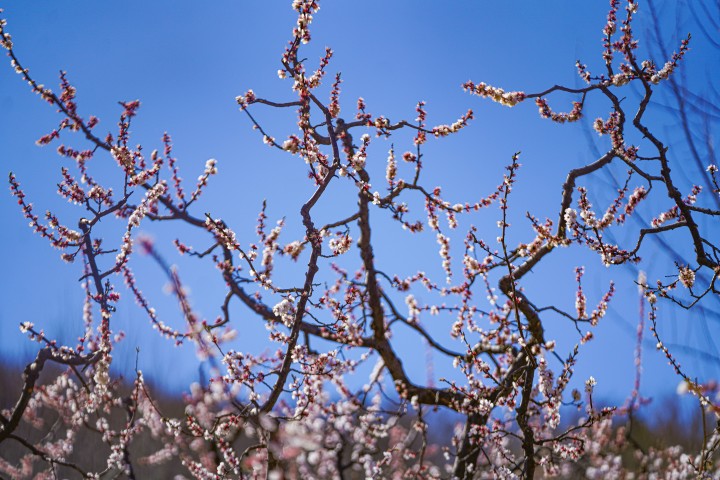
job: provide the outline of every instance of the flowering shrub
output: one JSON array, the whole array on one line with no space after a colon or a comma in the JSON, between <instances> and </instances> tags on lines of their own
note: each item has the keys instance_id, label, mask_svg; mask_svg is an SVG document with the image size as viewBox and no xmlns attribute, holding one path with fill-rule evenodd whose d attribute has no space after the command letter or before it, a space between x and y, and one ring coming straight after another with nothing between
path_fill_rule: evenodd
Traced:
<instances>
[{"instance_id":1,"label":"flowering shrub","mask_svg":"<svg viewBox=\"0 0 720 480\"><path fill-rule=\"evenodd\" d=\"M582 88L555 86L538 93L513 91L469 81L462 86L471 94L517 109L532 98L542 118L559 123L579 121L588 95L607 101L608 115L592 123L598 134L610 137L610 147L592 163L567 171L556 219L528 216L535 236L519 244L510 243L509 200L519 178L519 153L512 156L497 188L483 197L454 202L423 176L425 143L471 129L471 109L449 124L429 125L424 101L417 104L415 120L395 120L370 113L364 99L343 102L340 73L321 94L334 51L328 48L316 67L301 54L319 5L315 0L294 0L297 21L277 75L289 84L296 100L278 103L249 90L235 99L267 145L305 163L312 192L298 211L303 230L285 241L285 219L268 227L265 206L257 219L256 237L250 241L216 211L200 207L202 194L223 166L211 158L193 186L182 181L169 134L152 153L131 141L130 124L139 111L140 101L123 102L117 131L100 133L97 118L80 114L75 89L63 72L57 93L38 83L19 60L3 20L0 39L18 75L62 116L58 127L38 140L38 145L55 145L64 162L57 193L82 211L68 224L50 212L38 216L15 175L9 174L10 189L32 229L59 250L64 261L82 265L85 328L76 345L61 345L28 321L20 329L43 346L23 373L23 388L16 403L0 416L0 445L17 442L25 451L18 463L0 457L0 471L14 478L57 478L58 473L86 478L137 477L137 466L181 461L186 476L203 479L248 478L532 478L536 477L593 478L708 478L718 472L719 428L705 433L700 453L668 449L643 449L633 441L632 425L614 430L613 418L630 417L643 403L636 386L625 406L600 408L594 400L595 378L582 379L584 392L570 387L577 358L606 314L616 288L613 283L593 306L582 287L583 267L576 268L575 311L543 306L527 294L522 283L532 268L561 248L589 249L608 266L643 263L638 253L648 237L683 231L694 256L675 266L669 281L638 281L657 346L710 415L720 415L713 386L698 383L679 363L657 333L660 298L689 308L717 293L720 251L701 218L720 216L720 209L701 205L701 186L682 192L670 168L673 161L664 141L644 123L652 93L675 74L688 50L689 36L663 66L640 57L632 25L639 8L635 0L611 0L604 36L600 75L577 62ZM159 406L139 369L128 393L111 371L115 346L122 336L112 324L125 292L134 298L159 334L174 343L192 343L211 378L187 389L184 416L172 417ZM179 271L167 265L153 241L137 234L145 222L186 225L206 235L204 244L196 249L178 237L174 243L178 253L214 263L228 288L217 320L205 320L195 312ZM421 270L405 278L385 272L376 260L375 218L386 216L396 224L400 235L433 235L439 247L438 278ZM413 332L431 350L453 359L454 373L437 385L412 381L393 336ZM166 271L184 323L181 329L161 321L134 272L142 252ZM628 173L605 211L594 208L582 179L619 163ZM235 308L251 313L267 326L267 348L260 353L238 350L234 341L240 326L230 315ZM297 130L276 140L251 112L257 108L290 109L297 113ZM110 452L100 470L72 454L77 437L88 430L98 435ZM317 206L332 202L329 185L354 193L358 207L327 224L318 223ZM670 198L672 206L635 233L626 226L641 204L654 197ZM464 422L442 442L428 434L429 416L439 409L455 412ZM411 131L415 141L397 151L391 146L378 178L370 146L400 132ZM560 317L577 329L577 345L563 352L546 332L546 319ZM499 207L497 239L482 239L473 219L491 207ZM90 162L99 156L118 164L114 184L96 178ZM557 91L577 96L568 113L553 111L549 99ZM289 286L280 272L293 262L303 267L303 281ZM48 362L67 367L44 386L37 379ZM161 447L138 457L132 449L135 441L150 437ZM118 221L122 229L117 238L100 233L99 221ZM624 227L635 238L629 245L615 243L613 232ZM641 92L637 104L621 100L631 86ZM717 166L709 165L707 172L718 197ZM567 409L581 412L578 421L561 421ZM444 333L428 326L428 316L438 316ZM52 427L42 420L46 411L58 412ZM63 142L79 137L84 149ZM460 218L470 226L459 236ZM643 137L634 145L627 138Z\"/></svg>"}]
</instances>

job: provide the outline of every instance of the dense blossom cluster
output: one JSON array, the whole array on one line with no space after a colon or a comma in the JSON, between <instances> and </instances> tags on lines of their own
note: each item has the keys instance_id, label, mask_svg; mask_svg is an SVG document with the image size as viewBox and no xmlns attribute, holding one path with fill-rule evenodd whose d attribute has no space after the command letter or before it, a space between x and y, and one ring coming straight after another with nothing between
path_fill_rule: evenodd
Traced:
<instances>
[{"instance_id":1,"label":"dense blossom cluster","mask_svg":"<svg viewBox=\"0 0 720 480\"><path fill-rule=\"evenodd\" d=\"M469 81L462 85L464 89L476 95L490 99L505 106L511 107L523 101L526 97L525 93L520 91L514 92L506 92L501 88L496 88L481 82L476 84L471 81Z\"/></svg>"},{"instance_id":2,"label":"dense blossom cluster","mask_svg":"<svg viewBox=\"0 0 720 480\"><path fill-rule=\"evenodd\" d=\"M687 40L659 71L650 60L639 62L632 24L638 2L627 0L622 20L619 0L611 0L603 39L605 75L593 76L585 64L576 63L584 88L553 87L539 94L507 90L469 81L462 88L508 107L534 98L541 117L560 123L580 120L586 95L603 95L611 110L593 123L597 133L611 137L608 150L590 164L568 170L557 219L538 217L528 211L529 235L518 242L509 212L520 169L519 154L512 155L497 188L484 197L449 201L453 196L424 177L425 143L465 130L474 114L471 109L451 123L428 127L425 101L417 102L414 122L368 113L364 99L357 99L354 118L343 119L340 73L325 91L322 84L334 53L327 47L314 71L299 49L311 40L310 26L320 5L314 0L293 0L297 18L278 73L298 99L284 104L265 100L250 89L235 100L268 146L278 149L307 171L311 194L299 208L301 229L285 240L288 218L269 225L265 202L252 234L195 205L218 171L216 159L207 160L192 190L186 190L168 133L149 157L131 142L130 122L140 109L140 101L123 102L117 132L97 137L98 118L81 116L74 89L63 72L58 95L36 82L18 60L4 20L0 20L0 41L18 75L60 112L60 124L37 141L40 146L55 145L63 163L57 193L81 211L72 229L50 212L37 216L14 173L9 176L10 189L32 230L60 250L64 261L82 263L83 329L76 345L60 345L28 320L19 329L42 347L23 373L23 388L15 405L0 412L0 446L14 441L24 449L15 461L0 454L0 474L15 478L114 477L141 478L165 464L175 465L185 478L214 479L377 478L710 478L719 471L720 429L709 427L698 455L676 447L643 449L633 432L632 415L644 401L639 395L644 321L688 394L696 396L707 416L720 417L717 383L700 383L684 369L658 332L660 298L688 308L719 291L720 251L698 218L720 216L720 210L700 204L702 187L696 184L685 197L671 176L669 148L642 122L654 85L673 74L688 49ZM693 258L675 266L669 280L652 286L640 276L641 309L650 309L638 325L635 386L625 407L599 407L593 378L572 378L584 344L593 340L617 290L614 282L594 301L583 283L586 267L575 268L576 290L567 294L566 305L544 306L524 281L535 266L561 247L587 248L607 266L639 262L644 239L674 230L684 230L692 240ZM204 377L185 391L182 415L165 413L139 368L130 386L113 376L114 347L125 335L114 329L116 311L122 307L118 277L162 338L193 345ZM136 232L149 221L181 224L195 230L194 248L178 237L173 243L180 255L211 262L223 280L225 300L214 319L205 319L193 308L188 288L153 240ZM384 271L379 249L397 252L397 238L389 248L379 237L376 218L385 215L396 228L394 236L430 233L436 242L435 264L404 277ZM162 321L136 276L137 250L156 263L169 280L168 292L178 301L180 321ZM603 202L579 182L615 163L628 172L603 211L592 207ZM296 109L298 131L274 137L249 111L261 106ZM406 366L420 358L416 347L408 358L396 339L404 336L426 349L428 377L425 382L412 378ZM116 183L102 183L91 174L87 161L98 154L115 160ZM406 147L391 145L386 161L377 162L370 144L383 141L401 129L415 136ZM629 105L613 92L630 84L645 89L631 125L626 119ZM267 339L251 339L258 349L239 350L237 339L253 319L265 325ZM569 113L554 113L546 98L558 90L580 96ZM569 323L577 334L570 346L549 337L548 321ZM75 448L83 434L97 440L104 455L100 464ZM452 412L459 422L443 439L432 427L439 414ZM626 144L629 129L647 140L654 157L638 157L638 147ZM289 288L277 273L292 264L303 275ZM433 363L438 355L454 368L446 378L435 378ZM354 195L349 212L327 192L341 189ZM38 377L48 362L66 369L42 385ZM645 208L661 212L650 193L671 204L649 222L642 221ZM712 195L720 192L715 164L706 167ZM63 143L73 132L82 134L87 147L75 149ZM114 218L121 228L117 239L98 227ZM321 203L338 216L322 226L318 220ZM495 206L495 219L475 218ZM631 217L644 225L638 232L629 227ZM385 177L384 191L373 190ZM631 237L635 245L620 246Z\"/></svg>"}]
</instances>

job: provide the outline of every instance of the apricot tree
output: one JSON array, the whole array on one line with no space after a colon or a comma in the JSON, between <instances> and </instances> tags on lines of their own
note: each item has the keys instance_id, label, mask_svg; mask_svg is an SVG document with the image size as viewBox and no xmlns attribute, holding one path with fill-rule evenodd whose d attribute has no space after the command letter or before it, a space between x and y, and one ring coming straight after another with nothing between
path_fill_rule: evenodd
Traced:
<instances>
[{"instance_id":1,"label":"apricot tree","mask_svg":"<svg viewBox=\"0 0 720 480\"><path fill-rule=\"evenodd\" d=\"M472 109L447 124L431 124L424 102L417 102L415 118L398 120L374 113L362 98L344 101L340 74L330 75L331 49L314 65L302 55L319 2L294 0L297 23L282 56L278 73L293 93L292 101L267 99L249 89L235 100L266 144L305 164L312 192L300 207L287 210L303 229L286 232L287 217L269 225L264 204L251 239L222 217L233 204L204 205L201 197L223 166L212 158L193 184L183 182L168 133L155 150L133 143L130 125L139 112L140 101L123 101L117 131L103 131L96 116L81 114L75 89L63 71L57 92L41 85L20 60L3 20L0 38L17 74L61 115L58 127L38 139L40 145L54 145L63 162L57 193L79 209L75 220L36 211L14 173L9 176L10 188L31 228L82 270L85 328L74 345L62 345L29 321L20 328L42 346L23 374L23 388L16 403L0 415L0 445L19 444L25 453L17 462L0 457L0 470L14 478L57 478L62 474L87 478L138 477L138 468L178 461L194 478L531 478L545 476L604 478L633 472L647 479L659 473L707 478L716 471L720 429L705 433L700 453L645 449L634 443L631 430L613 431L612 419L632 414L643 404L636 389L622 407L600 407L593 400L594 378L583 379L584 393L570 386L576 359L605 315L616 288L613 283L590 307L581 281L585 269L576 268L575 310L568 311L532 297L522 285L531 270L562 248L589 249L611 268L643 263L640 254L649 238L682 232L689 255L685 264L667 265L672 277L652 283L639 279L655 341L692 392L712 415L720 413L711 387L694 380L657 335L658 305L662 300L689 308L719 293L720 251L710 219L717 218L718 168L713 162L706 165L711 191L702 193L700 183L685 191L671 169L677 160L660 135L646 124L652 96L680 67L691 37L682 40L675 53L659 61L642 57L632 28L638 2L611 0L597 69L576 63L582 87L552 86L540 92L509 91L471 80L462 86L470 94L514 108L534 103L541 117L559 123L579 121L589 96L604 100L608 113L592 123L597 133L610 139L609 147L590 163L568 170L556 210L544 218L527 213L534 235L519 243L510 242L508 212L514 188L522 188L520 154L508 155L507 167L495 190L461 200L424 176L425 144L471 129ZM133 297L159 335L178 344L192 344L211 378L187 389L184 417L171 417L157 403L139 368L129 390L111 371L115 345L121 336L112 323L125 295ZM178 254L213 263L227 287L216 319L203 319L195 310L180 272L166 261L164 247L138 232L149 221L173 230L180 223L204 235L202 244L175 239ZM440 278L419 268L408 277L389 272L376 260L376 250L402 247L377 240L377 218L391 220L395 236L431 235L437 240ZM406 368L418 356L405 358L398 348L398 335L413 335L415 340L453 363L454 373L437 385L414 381ZM161 319L136 270L141 250L165 272L180 308L181 322ZM592 175L619 164L626 173L610 203L597 211L591 203ZM103 469L93 470L73 446L80 435L97 435L108 452ZM249 317L265 324L269 334L258 352L238 349L235 339ZM464 422L451 437L439 440L428 433L428 417L439 410L456 412ZM257 108L296 114L297 130L280 135L256 118ZM546 331L547 318L561 319L578 332L575 346L561 350ZM628 221L642 204L651 212L660 201L667 198L672 204L638 229ZM392 140L401 131L412 133L409 145L389 143L381 166L369 145ZM566 114L549 106L556 91L576 96ZM97 162L114 162L116 175L109 181L94 174ZM51 362L65 369L47 384L39 383L40 372ZM338 188L355 196L352 208L342 209L332 195ZM335 206L333 221L321 224L316 213L320 205ZM561 422L562 406L582 412L579 421ZM487 239L478 221L497 223L497 237ZM133 445L149 438L158 448L133 450ZM43 419L48 410L58 414L51 427ZM117 236L100 228L118 221ZM634 241L614 242L620 229ZM626 451L633 451L635 462L622 461ZM281 273L302 267L301 276Z\"/></svg>"}]
</instances>

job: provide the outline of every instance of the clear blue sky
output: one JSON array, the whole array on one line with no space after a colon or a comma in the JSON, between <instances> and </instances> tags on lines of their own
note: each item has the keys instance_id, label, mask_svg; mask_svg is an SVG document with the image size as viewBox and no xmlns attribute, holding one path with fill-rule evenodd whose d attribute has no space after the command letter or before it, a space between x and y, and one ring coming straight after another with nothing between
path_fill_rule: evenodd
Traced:
<instances>
[{"instance_id":1,"label":"clear blue sky","mask_svg":"<svg viewBox=\"0 0 720 480\"><path fill-rule=\"evenodd\" d=\"M276 100L292 100L289 84L278 79L279 59L295 21L289 2L235 2L143 1L107 2L45 0L7 3L5 14L20 58L39 82L55 88L59 69L66 70L77 90L81 114L101 117L103 131L114 128L119 110L116 101L139 99L144 103L132 127L135 143L143 143L147 152L160 147L163 131L171 133L184 178L194 179L208 158L217 158L220 172L194 213L210 212L227 220L249 243L262 199L267 198L270 223L286 215L289 225L284 241L297 238L297 210L310 190L302 165L265 147L233 101L250 87L260 96ZM601 38L608 2L539 1L471 2L404 1L324 2L313 23L313 44L305 53L314 62L327 44L337 52L328 71L343 71L344 114L351 116L357 96L364 96L370 112L394 118L414 118L416 101L426 100L430 124L451 123L471 107L477 118L456 138L430 142L425 152L427 183L445 185L451 201L484 196L498 184L513 152L522 151L520 176L511 201L519 240L527 241L526 209L541 218L557 216L560 188L567 171L594 158L581 124L559 126L539 118L532 103L509 109L464 93L460 86L467 79L513 90L539 91L555 84L578 85L574 64L578 58L599 72ZM15 325L30 320L50 334L73 338L81 332L81 294L78 265L65 265L45 241L32 234L11 196L0 196L0 243L5 271L0 297L0 351L4 360L26 363L35 347L22 337ZM582 349L576 379L596 376L599 394L619 402L630 392L633 376L634 331L637 320L635 272L601 267L597 258L576 251L560 253L536 270L526 284L530 297L572 308L574 300L574 266L586 264L588 304L593 307L613 277L619 291L610 313L595 331L596 340ZM61 163L51 148L39 149L34 140L57 126L57 114L32 94L7 64L0 68L0 163L17 174L39 213L48 208L72 219L81 213L53 195ZM117 370L130 374L136 345L141 347L140 363L147 377L167 387L180 388L197 375L194 358L183 362L181 352L159 339L128 296L113 321L129 335L115 357ZM394 225L383 223L376 254L383 270L407 274L438 263L434 238L405 240ZM192 302L207 318L215 318L224 291L214 267L176 258L168 242L185 230L146 228L162 244L192 290ZM711 334L718 334L718 319L705 319L664 308L661 329L668 343L680 343L715 354ZM673 392L678 381L657 351L645 349L643 395ZM719 58L697 34L683 66L699 87ZM162 274L141 258L144 291L156 300L162 316L172 322L180 318L173 301L162 294ZM257 109L259 117L279 140L293 132L293 113ZM685 365L701 379L719 376L718 367L681 354ZM571 324L552 318L547 327L566 347L576 341ZM247 343L264 333L261 324L249 315L236 314ZM370 161L382 172L389 143L377 140ZM497 210L481 216L488 239L496 238ZM647 265L650 281L674 271L671 263ZM652 119L671 136L673 120L658 110ZM569 110L573 97L560 95L549 98L556 110ZM319 215L327 220L341 216L339 204L320 208ZM673 11L666 10L668 39L676 38ZM601 206L611 198L602 178L596 187L606 189L593 200ZM417 337L398 344L408 355L417 350ZM642 32L647 15L642 1L636 32ZM608 106L590 99L588 107L604 115ZM407 136L393 139L400 151L410 148ZM413 377L422 381L424 361L418 361ZM348 212L352 199L337 192ZM694 25L682 20L680 37Z\"/></svg>"}]
</instances>

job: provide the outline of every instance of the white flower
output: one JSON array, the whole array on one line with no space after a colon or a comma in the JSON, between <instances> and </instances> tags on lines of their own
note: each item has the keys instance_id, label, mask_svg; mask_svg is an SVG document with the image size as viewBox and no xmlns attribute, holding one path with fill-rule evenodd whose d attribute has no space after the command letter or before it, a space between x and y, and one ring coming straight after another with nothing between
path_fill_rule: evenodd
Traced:
<instances>
[{"instance_id":1,"label":"white flower","mask_svg":"<svg viewBox=\"0 0 720 480\"><path fill-rule=\"evenodd\" d=\"M564 219L568 226L572 227L572 226L576 224L577 218L577 213L574 209L570 208L567 208L564 213Z\"/></svg>"},{"instance_id":2,"label":"white flower","mask_svg":"<svg viewBox=\"0 0 720 480\"><path fill-rule=\"evenodd\" d=\"M216 166L217 160L215 159L208 159L205 165L205 172L204 170L205 175L212 175L217 174L217 170Z\"/></svg>"},{"instance_id":3,"label":"white flower","mask_svg":"<svg viewBox=\"0 0 720 480\"><path fill-rule=\"evenodd\" d=\"M280 317L281 320L286 326L291 327L294 319L295 308L294 303L294 298L291 296L285 298L273 307L273 312L276 316Z\"/></svg>"},{"instance_id":4,"label":"white flower","mask_svg":"<svg viewBox=\"0 0 720 480\"><path fill-rule=\"evenodd\" d=\"M298 152L300 147L300 139L296 136L292 134L282 145L282 149L294 154Z\"/></svg>"},{"instance_id":5,"label":"white flower","mask_svg":"<svg viewBox=\"0 0 720 480\"><path fill-rule=\"evenodd\" d=\"M338 238L334 238L329 241L329 246L335 255L340 255L346 253L350 248L352 244L352 238L348 235L344 235Z\"/></svg>"},{"instance_id":6,"label":"white flower","mask_svg":"<svg viewBox=\"0 0 720 480\"><path fill-rule=\"evenodd\" d=\"M106 369L100 369L95 373L94 378L95 382L99 385L104 386L108 384L110 379L109 375Z\"/></svg>"},{"instance_id":7,"label":"white flower","mask_svg":"<svg viewBox=\"0 0 720 480\"><path fill-rule=\"evenodd\" d=\"M678 385L676 389L676 393L679 395L683 395L687 393L689 389L688 383L687 381L683 379Z\"/></svg>"},{"instance_id":8,"label":"white flower","mask_svg":"<svg viewBox=\"0 0 720 480\"><path fill-rule=\"evenodd\" d=\"M684 287L689 289L694 285L695 279L695 272L688 266L680 268L678 277L680 281Z\"/></svg>"},{"instance_id":9,"label":"white flower","mask_svg":"<svg viewBox=\"0 0 720 480\"><path fill-rule=\"evenodd\" d=\"M483 398L478 401L478 411L481 415L485 415L490 413L493 407L493 403L488 400L488 399Z\"/></svg>"},{"instance_id":10,"label":"white flower","mask_svg":"<svg viewBox=\"0 0 720 480\"><path fill-rule=\"evenodd\" d=\"M591 375L585 383L585 391L588 393L592 393L593 389L596 385L597 383L594 377L592 376Z\"/></svg>"},{"instance_id":11,"label":"white flower","mask_svg":"<svg viewBox=\"0 0 720 480\"><path fill-rule=\"evenodd\" d=\"M620 73L617 74L612 77L612 81L613 85L618 86L622 86L630 82L630 77L624 74Z\"/></svg>"}]
</instances>

